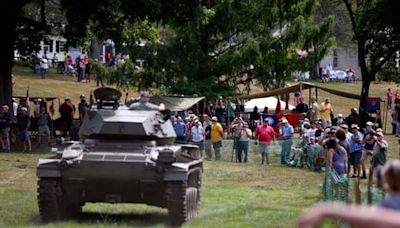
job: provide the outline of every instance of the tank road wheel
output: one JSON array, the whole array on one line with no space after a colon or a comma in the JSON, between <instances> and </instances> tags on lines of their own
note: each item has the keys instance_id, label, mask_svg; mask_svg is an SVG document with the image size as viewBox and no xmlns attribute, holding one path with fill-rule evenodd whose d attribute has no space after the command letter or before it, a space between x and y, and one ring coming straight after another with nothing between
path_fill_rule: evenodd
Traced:
<instances>
[{"instance_id":1,"label":"tank road wheel","mask_svg":"<svg viewBox=\"0 0 400 228\"><path fill-rule=\"evenodd\" d=\"M38 182L38 202L41 221L46 223L49 222L62 220L78 216L81 212L81 208L82 208L80 204L73 204L69 203L66 197L63 193L61 186L61 180L57 178L40 178Z\"/></svg>"},{"instance_id":2,"label":"tank road wheel","mask_svg":"<svg viewBox=\"0 0 400 228\"><path fill-rule=\"evenodd\" d=\"M168 182L166 188L167 206L169 218L171 224L179 226L194 217L197 213L198 203L198 199L197 188L192 187L186 188L187 185L186 182Z\"/></svg>"},{"instance_id":3,"label":"tank road wheel","mask_svg":"<svg viewBox=\"0 0 400 228\"><path fill-rule=\"evenodd\" d=\"M188 180L188 187L192 187L197 189L197 205L195 217L197 214L198 209L199 211L200 205L201 187L201 181L202 171L200 167L198 167L191 170L190 171L190 172Z\"/></svg>"}]
</instances>

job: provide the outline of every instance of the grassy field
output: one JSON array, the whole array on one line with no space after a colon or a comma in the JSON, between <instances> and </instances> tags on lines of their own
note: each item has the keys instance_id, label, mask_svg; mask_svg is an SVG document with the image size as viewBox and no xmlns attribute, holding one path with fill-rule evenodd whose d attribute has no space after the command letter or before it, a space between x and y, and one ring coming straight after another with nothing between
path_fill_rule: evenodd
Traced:
<instances>
[{"instance_id":1,"label":"grassy field","mask_svg":"<svg viewBox=\"0 0 400 228\"><path fill-rule=\"evenodd\" d=\"M255 145L251 144L249 163L245 164L231 163L232 142L227 139L224 143L223 158L221 162L205 161L202 191L201 211L198 217L183 226L188 227L294 227L299 214L305 209L320 201L323 174L309 171L305 169L291 168L278 165L280 148L277 144L272 147L271 165L267 166L260 165L260 158ZM36 183L35 168L39 158L50 156L45 148L40 148L29 154L20 152L6 153L0 153L0 227L115 227L162 227L167 226L167 217L166 210L142 205L121 204L117 205L103 204L87 204L83 209L82 219L78 221L70 221L45 225L39 222L36 194ZM87 83L78 83L71 77L50 73L49 79L41 80L40 76L30 73L28 69L18 67L13 71L16 76L15 95L25 95L26 88L29 84L31 96L54 96L62 98L70 95L77 103L79 95L83 93L87 95L96 87L95 82ZM357 101L351 101L330 95L335 111L347 115L351 107L357 106ZM329 83L324 85L333 88L338 88L348 92L359 93L360 84ZM398 147L397 138L389 135L385 138L390 142L389 155L391 159L398 157ZM371 95L384 96L388 85L395 89L396 85L380 84L371 86ZM320 96L324 97L329 95L321 91Z\"/></svg>"}]
</instances>

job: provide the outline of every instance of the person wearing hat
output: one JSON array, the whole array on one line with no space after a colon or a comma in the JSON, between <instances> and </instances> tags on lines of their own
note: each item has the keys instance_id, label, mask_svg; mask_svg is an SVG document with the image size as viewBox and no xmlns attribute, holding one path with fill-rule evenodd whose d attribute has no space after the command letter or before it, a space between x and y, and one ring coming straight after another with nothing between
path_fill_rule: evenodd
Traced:
<instances>
[{"instance_id":1,"label":"person wearing hat","mask_svg":"<svg viewBox=\"0 0 400 228\"><path fill-rule=\"evenodd\" d=\"M51 146L51 136L49 126L51 119L49 114L43 106L37 119L38 131L38 147L40 147L42 140L43 137L46 137L48 145Z\"/></svg>"},{"instance_id":2,"label":"person wearing hat","mask_svg":"<svg viewBox=\"0 0 400 228\"><path fill-rule=\"evenodd\" d=\"M352 136L350 142L350 163L352 167L353 165L353 173L352 177L359 177L361 174L360 162L361 160L363 147L363 136L361 132L360 133L359 128L357 124L352 124L351 126Z\"/></svg>"},{"instance_id":3,"label":"person wearing hat","mask_svg":"<svg viewBox=\"0 0 400 228\"><path fill-rule=\"evenodd\" d=\"M327 127L332 125L331 115L332 111L332 106L330 102L329 98L325 98L324 102L321 103L319 107L320 108L319 111L322 123L323 128Z\"/></svg>"},{"instance_id":4,"label":"person wearing hat","mask_svg":"<svg viewBox=\"0 0 400 228\"><path fill-rule=\"evenodd\" d=\"M161 111L165 110L165 105L162 103L158 106L154 104L149 102L150 98L150 94L146 91L142 91L140 94L139 102L136 102L130 105L129 108L131 110L156 110Z\"/></svg>"},{"instance_id":5,"label":"person wearing hat","mask_svg":"<svg viewBox=\"0 0 400 228\"><path fill-rule=\"evenodd\" d=\"M211 140L213 147L215 155L215 160L220 160L221 158L221 153L220 153L222 145L223 135L223 129L222 125L218 122L218 118L215 116L214 115L211 119L212 123L211 132Z\"/></svg>"},{"instance_id":6,"label":"person wearing hat","mask_svg":"<svg viewBox=\"0 0 400 228\"><path fill-rule=\"evenodd\" d=\"M294 130L292 126L291 126L286 118L284 118L283 120L282 118L281 126L279 130L280 137L281 151L281 164L283 165L288 164L290 156L291 151L291 147L293 143L292 139L294 132Z\"/></svg>"},{"instance_id":7,"label":"person wearing hat","mask_svg":"<svg viewBox=\"0 0 400 228\"><path fill-rule=\"evenodd\" d=\"M248 160L248 153L249 141L252 135L252 131L249 129L249 125L245 122L239 122L235 127L235 137L237 141L236 144L236 157L238 162L245 162L245 164Z\"/></svg>"},{"instance_id":8,"label":"person wearing hat","mask_svg":"<svg viewBox=\"0 0 400 228\"><path fill-rule=\"evenodd\" d=\"M256 129L255 133L255 137L258 141L259 146L259 150L261 154L261 158L262 158L261 164L269 164L269 158L268 153L269 153L268 149L270 144L275 140L275 133L274 129L270 126L269 125L269 119L265 118L262 125L258 126Z\"/></svg>"},{"instance_id":9,"label":"person wearing hat","mask_svg":"<svg viewBox=\"0 0 400 228\"><path fill-rule=\"evenodd\" d=\"M80 124L82 124L85 114L86 110L90 109L89 108L89 105L86 100L85 96L82 94L80 97L80 103L78 105L79 116Z\"/></svg>"},{"instance_id":10,"label":"person wearing hat","mask_svg":"<svg viewBox=\"0 0 400 228\"><path fill-rule=\"evenodd\" d=\"M362 172L362 179L367 179L366 172L366 168L365 161L370 158L369 157L373 155L373 149L375 145L376 139L376 133L373 129L373 123L370 121L369 120L366 124L366 129L364 133L364 138L363 140L364 144L364 148L362 154L361 162Z\"/></svg>"},{"instance_id":11,"label":"person wearing hat","mask_svg":"<svg viewBox=\"0 0 400 228\"><path fill-rule=\"evenodd\" d=\"M336 126L340 126L345 123L343 116L341 113L339 113L336 118L333 119L333 121L332 125Z\"/></svg>"},{"instance_id":12,"label":"person wearing hat","mask_svg":"<svg viewBox=\"0 0 400 228\"><path fill-rule=\"evenodd\" d=\"M381 181L381 177L380 172L385 164L386 164L387 159L388 143L385 139L384 141L384 136L383 132L379 131L374 137L375 137L376 141L373 151L372 162L372 168L373 172L377 175L378 179L378 185Z\"/></svg>"}]
</instances>

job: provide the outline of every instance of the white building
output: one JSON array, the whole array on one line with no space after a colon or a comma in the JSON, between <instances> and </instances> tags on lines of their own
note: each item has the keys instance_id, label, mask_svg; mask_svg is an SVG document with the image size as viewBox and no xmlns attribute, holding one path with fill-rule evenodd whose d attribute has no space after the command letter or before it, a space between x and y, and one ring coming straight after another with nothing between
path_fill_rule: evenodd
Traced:
<instances>
[{"instance_id":1,"label":"white building","mask_svg":"<svg viewBox=\"0 0 400 228\"><path fill-rule=\"evenodd\" d=\"M358 63L358 56L357 49L355 48L350 48L346 49L342 48L335 48L327 55L321 60L320 65L321 68L331 65L333 70L341 70L345 71L349 68L351 68L355 74L357 78L361 78L361 70Z\"/></svg>"}]
</instances>

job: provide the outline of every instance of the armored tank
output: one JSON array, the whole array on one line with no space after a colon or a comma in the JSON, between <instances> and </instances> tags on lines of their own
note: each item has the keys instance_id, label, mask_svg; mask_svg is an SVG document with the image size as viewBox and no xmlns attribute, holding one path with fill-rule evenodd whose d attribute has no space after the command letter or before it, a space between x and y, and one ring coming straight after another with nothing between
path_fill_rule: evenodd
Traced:
<instances>
[{"instance_id":1,"label":"armored tank","mask_svg":"<svg viewBox=\"0 0 400 228\"><path fill-rule=\"evenodd\" d=\"M131 203L142 203L167 209L171 225L180 225L197 215L199 207L200 197L201 177L203 169L198 147L190 144L173 144L176 136L171 122L166 118L164 113L157 111L131 110L126 106L118 103L122 94L117 90L110 88L99 88L93 92L97 103L92 105L85 115L80 131L80 141L70 142L63 150L57 151L56 156L45 159L39 159L37 166L38 186L38 203L41 220L47 222L77 218L86 202Z\"/></svg>"}]
</instances>

